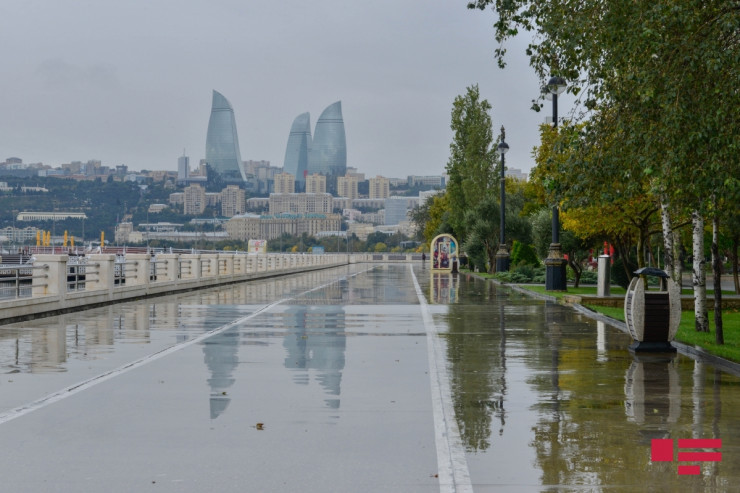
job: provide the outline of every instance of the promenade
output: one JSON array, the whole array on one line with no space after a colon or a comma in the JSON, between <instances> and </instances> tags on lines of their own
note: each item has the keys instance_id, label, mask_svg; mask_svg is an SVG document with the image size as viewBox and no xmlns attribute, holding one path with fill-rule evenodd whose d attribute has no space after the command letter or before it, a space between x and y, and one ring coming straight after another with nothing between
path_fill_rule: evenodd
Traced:
<instances>
[{"instance_id":1,"label":"promenade","mask_svg":"<svg viewBox=\"0 0 740 493\"><path fill-rule=\"evenodd\" d=\"M355 264L110 305L79 312L0 326L0 476L7 491L81 491L428 492L641 491L649 485L658 491L730 491L740 480L740 378L678 354L672 359L637 359L626 350L631 340L623 332L592 320L566 306L535 299L472 276L433 275L420 264ZM650 462L651 439L721 438L722 461L700 462L701 475L678 475L678 461Z\"/></svg>"}]
</instances>

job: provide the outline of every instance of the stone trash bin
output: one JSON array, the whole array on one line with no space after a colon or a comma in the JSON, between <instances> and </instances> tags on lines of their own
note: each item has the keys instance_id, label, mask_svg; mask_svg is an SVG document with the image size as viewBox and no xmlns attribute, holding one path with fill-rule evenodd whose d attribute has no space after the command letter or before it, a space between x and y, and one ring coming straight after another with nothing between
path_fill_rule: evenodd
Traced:
<instances>
[{"instance_id":1,"label":"stone trash bin","mask_svg":"<svg viewBox=\"0 0 740 493\"><path fill-rule=\"evenodd\" d=\"M637 276L632 279L626 293L624 305L625 319L630 334L635 342L629 347L630 351L639 352L676 352L676 348L671 343L675 336L680 322L681 314L680 285L670 278L666 272L657 268L647 267L634 272ZM660 277L660 289L656 291L647 289L646 276Z\"/></svg>"}]
</instances>

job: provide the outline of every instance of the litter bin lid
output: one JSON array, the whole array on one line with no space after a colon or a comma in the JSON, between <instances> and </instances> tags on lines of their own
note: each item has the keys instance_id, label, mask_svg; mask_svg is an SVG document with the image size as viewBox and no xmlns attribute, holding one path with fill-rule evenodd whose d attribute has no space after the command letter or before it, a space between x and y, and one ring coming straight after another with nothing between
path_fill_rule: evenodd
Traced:
<instances>
[{"instance_id":1,"label":"litter bin lid","mask_svg":"<svg viewBox=\"0 0 740 493\"><path fill-rule=\"evenodd\" d=\"M646 275L659 277L664 278L669 278L669 275L664 271L660 269L652 267L645 267L634 271L634 274L639 275Z\"/></svg>"}]
</instances>

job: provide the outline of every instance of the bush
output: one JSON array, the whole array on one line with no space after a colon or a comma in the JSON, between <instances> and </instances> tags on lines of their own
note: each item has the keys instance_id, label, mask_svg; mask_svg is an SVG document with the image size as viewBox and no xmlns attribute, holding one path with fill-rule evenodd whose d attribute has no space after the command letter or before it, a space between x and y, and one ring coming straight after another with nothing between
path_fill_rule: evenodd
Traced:
<instances>
[{"instance_id":1,"label":"bush","mask_svg":"<svg viewBox=\"0 0 740 493\"><path fill-rule=\"evenodd\" d=\"M583 271L580 280L581 283L586 284L596 284L598 281L598 276L597 272L591 271Z\"/></svg>"},{"instance_id":2,"label":"bush","mask_svg":"<svg viewBox=\"0 0 740 493\"><path fill-rule=\"evenodd\" d=\"M523 265L538 266L541 264L536 254L533 246L521 243L521 242L514 240L512 245L511 260L511 264L515 266Z\"/></svg>"},{"instance_id":3,"label":"bush","mask_svg":"<svg viewBox=\"0 0 740 493\"><path fill-rule=\"evenodd\" d=\"M531 282L531 277L529 277L525 274L518 272L513 272L511 278L513 283L527 283Z\"/></svg>"},{"instance_id":4,"label":"bush","mask_svg":"<svg viewBox=\"0 0 740 493\"><path fill-rule=\"evenodd\" d=\"M534 267L526 264L522 264L506 272L502 272L496 273L494 277L501 282L510 283L521 283L544 282L545 276L545 266ZM535 280L541 276L541 281Z\"/></svg>"},{"instance_id":5,"label":"bush","mask_svg":"<svg viewBox=\"0 0 740 493\"><path fill-rule=\"evenodd\" d=\"M509 271L504 271L506 272L497 272L494 276L495 279L501 282L505 283L509 283L513 282L512 280L513 272Z\"/></svg>"}]
</instances>

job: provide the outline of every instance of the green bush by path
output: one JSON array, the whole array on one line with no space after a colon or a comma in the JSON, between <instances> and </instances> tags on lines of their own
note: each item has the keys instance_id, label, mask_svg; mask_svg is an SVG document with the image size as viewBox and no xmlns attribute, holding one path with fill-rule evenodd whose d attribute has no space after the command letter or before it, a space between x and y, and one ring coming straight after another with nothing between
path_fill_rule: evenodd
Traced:
<instances>
[{"instance_id":1,"label":"green bush by path","mask_svg":"<svg viewBox=\"0 0 740 493\"><path fill-rule=\"evenodd\" d=\"M534 248L530 245L524 244L514 239L512 246L512 251L510 261L512 266L528 265L536 267L542 265L535 252Z\"/></svg>"}]
</instances>

